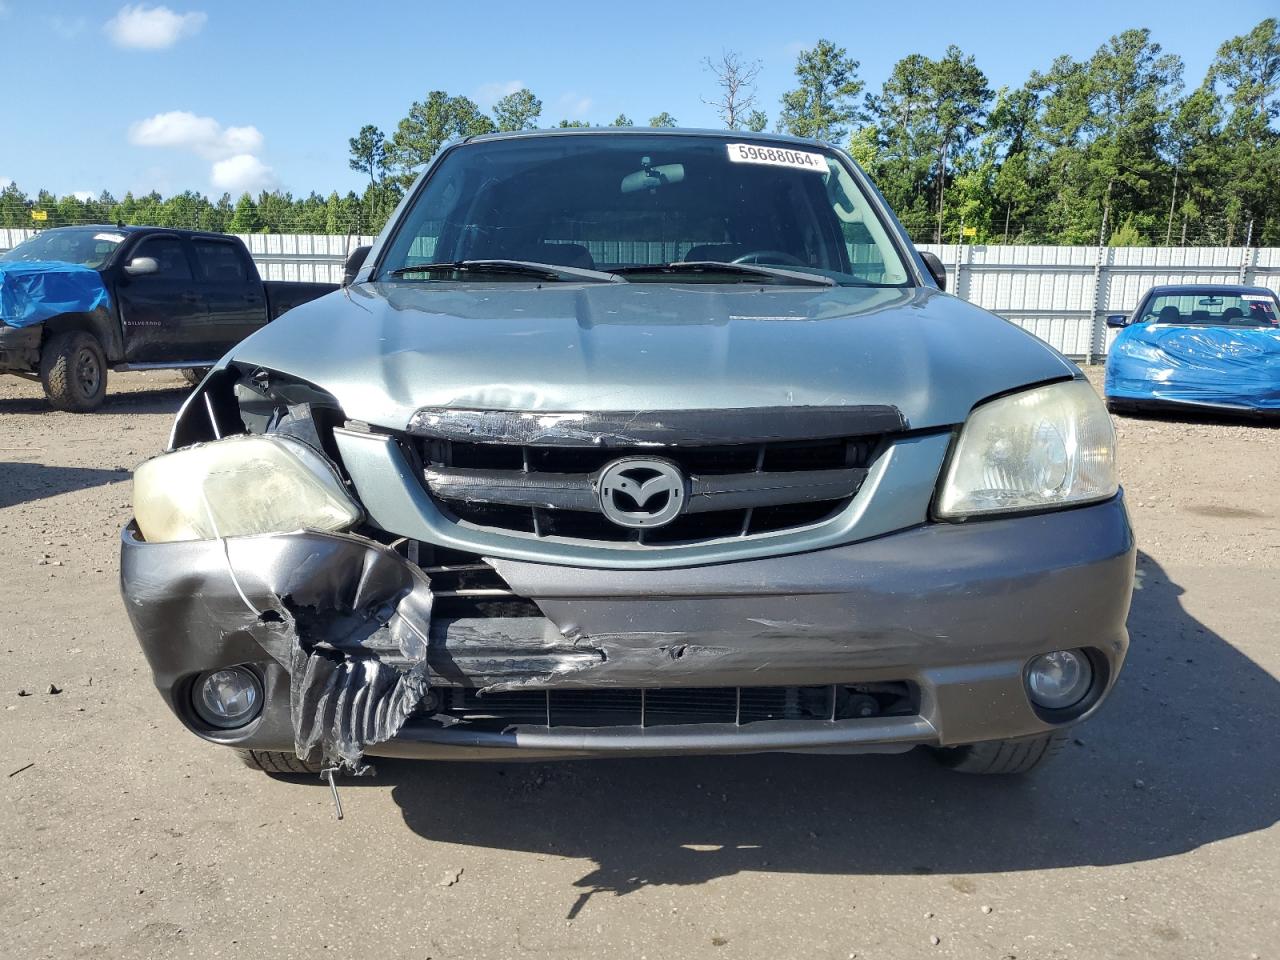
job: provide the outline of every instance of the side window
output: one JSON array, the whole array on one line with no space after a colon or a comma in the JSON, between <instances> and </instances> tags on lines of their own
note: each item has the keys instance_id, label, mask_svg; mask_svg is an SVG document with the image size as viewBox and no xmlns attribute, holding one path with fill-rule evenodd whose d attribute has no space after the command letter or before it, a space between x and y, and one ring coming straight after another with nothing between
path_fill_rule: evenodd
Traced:
<instances>
[{"instance_id":1,"label":"side window","mask_svg":"<svg viewBox=\"0 0 1280 960\"><path fill-rule=\"evenodd\" d=\"M230 243L221 241L198 239L193 241L197 267L197 278L207 282L231 286L246 284L249 279L243 259L236 247Z\"/></svg>"},{"instance_id":2,"label":"side window","mask_svg":"<svg viewBox=\"0 0 1280 960\"><path fill-rule=\"evenodd\" d=\"M159 265L158 273L150 275L150 278L170 280L192 280L192 273L182 242L174 237L158 237L144 240L134 252L133 257L150 257L155 259Z\"/></svg>"}]
</instances>

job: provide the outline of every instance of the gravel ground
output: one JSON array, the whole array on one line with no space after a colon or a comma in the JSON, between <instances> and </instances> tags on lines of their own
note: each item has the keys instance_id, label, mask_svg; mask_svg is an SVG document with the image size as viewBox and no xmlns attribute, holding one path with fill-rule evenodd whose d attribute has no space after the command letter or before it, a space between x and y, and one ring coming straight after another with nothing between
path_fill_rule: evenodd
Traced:
<instances>
[{"instance_id":1,"label":"gravel ground","mask_svg":"<svg viewBox=\"0 0 1280 960\"><path fill-rule=\"evenodd\" d=\"M921 756L847 758L807 756L484 765L380 762L380 776L343 787L347 820L335 823L326 786L268 779L182 731L156 695L116 593L117 531L129 516L128 468L161 447L184 388L171 374L113 376L108 406L93 416L50 413L33 384L0 377L0 521L7 585L0 601L0 925L9 957L248 957L332 954L393 957L961 957L1016 958L1279 957L1280 731L1280 430L1250 424L1118 419L1123 471L1142 554L1131 622L1134 650L1114 698L1055 765L1014 783L949 775Z\"/></svg>"}]
</instances>

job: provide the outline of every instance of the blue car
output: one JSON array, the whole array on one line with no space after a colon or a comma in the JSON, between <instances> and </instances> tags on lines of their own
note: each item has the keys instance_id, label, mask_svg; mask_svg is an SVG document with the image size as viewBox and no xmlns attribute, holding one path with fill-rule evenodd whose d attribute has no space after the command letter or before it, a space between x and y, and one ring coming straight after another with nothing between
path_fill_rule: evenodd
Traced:
<instances>
[{"instance_id":1,"label":"blue car","mask_svg":"<svg viewBox=\"0 0 1280 960\"><path fill-rule=\"evenodd\" d=\"M1114 411L1195 407L1234 413L1280 415L1280 299L1273 290L1240 285L1171 285L1152 287L1132 314L1107 317L1108 326L1121 328L1108 352L1104 391L1108 407Z\"/></svg>"}]
</instances>

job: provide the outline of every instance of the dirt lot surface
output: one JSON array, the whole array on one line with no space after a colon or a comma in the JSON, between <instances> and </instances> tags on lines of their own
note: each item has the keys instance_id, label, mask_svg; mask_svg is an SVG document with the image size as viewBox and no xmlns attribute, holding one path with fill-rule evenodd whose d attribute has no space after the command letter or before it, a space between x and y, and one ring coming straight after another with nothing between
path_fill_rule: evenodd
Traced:
<instances>
[{"instance_id":1,"label":"dirt lot surface","mask_svg":"<svg viewBox=\"0 0 1280 960\"><path fill-rule=\"evenodd\" d=\"M925 755L855 758L796 756L492 765L379 763L380 776L343 787L347 820L334 822L327 786L271 780L183 731L157 697L117 595L117 531L129 515L128 469L162 445L183 392L174 375L115 375L105 410L82 416L49 412L32 383L0 378L0 521L6 582L0 612L0 955L15 957L416 957L734 957L1239 958L1280 957L1280 429L1241 424L1119 419L1123 475L1141 550L1129 665L1112 700L1055 765L1021 781L959 777L936 768Z\"/></svg>"}]
</instances>

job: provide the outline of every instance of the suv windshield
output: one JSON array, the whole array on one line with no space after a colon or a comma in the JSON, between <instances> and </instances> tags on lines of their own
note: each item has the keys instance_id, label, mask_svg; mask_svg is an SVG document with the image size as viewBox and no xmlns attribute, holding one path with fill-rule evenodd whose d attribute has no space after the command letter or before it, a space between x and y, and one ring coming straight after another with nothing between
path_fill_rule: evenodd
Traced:
<instances>
[{"instance_id":1,"label":"suv windshield","mask_svg":"<svg viewBox=\"0 0 1280 960\"><path fill-rule=\"evenodd\" d=\"M1277 324L1277 301L1272 295L1207 290L1188 290L1152 296L1144 307L1140 322L1152 322L1168 324L1226 326L1272 326Z\"/></svg>"},{"instance_id":2,"label":"suv windshield","mask_svg":"<svg viewBox=\"0 0 1280 960\"><path fill-rule=\"evenodd\" d=\"M884 227L850 173L834 153L816 146L793 147L770 142L736 142L710 136L589 133L494 140L460 145L444 154L393 237L379 272L422 281L478 278L472 273L412 272L414 265L476 261L518 261L621 273L632 282L712 282L797 283L796 273L828 277L840 284L907 286L909 275ZM685 263L753 265L767 269L635 269ZM528 280L528 276L491 271L479 279Z\"/></svg>"},{"instance_id":3,"label":"suv windshield","mask_svg":"<svg viewBox=\"0 0 1280 960\"><path fill-rule=\"evenodd\" d=\"M125 239L124 234L105 228L61 228L43 232L24 241L0 256L0 260L13 261L59 261L77 264L96 269L102 265Z\"/></svg>"}]
</instances>

